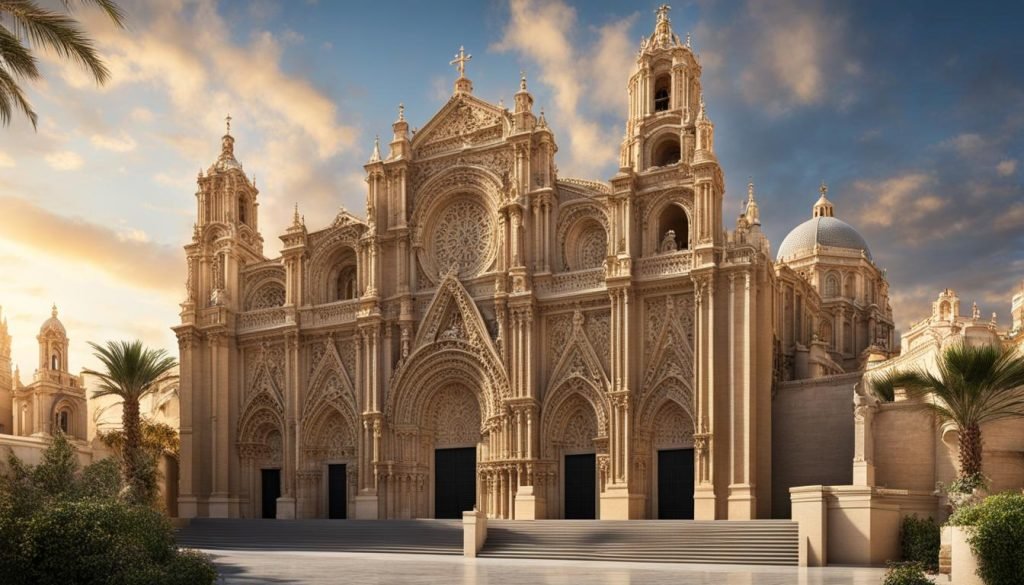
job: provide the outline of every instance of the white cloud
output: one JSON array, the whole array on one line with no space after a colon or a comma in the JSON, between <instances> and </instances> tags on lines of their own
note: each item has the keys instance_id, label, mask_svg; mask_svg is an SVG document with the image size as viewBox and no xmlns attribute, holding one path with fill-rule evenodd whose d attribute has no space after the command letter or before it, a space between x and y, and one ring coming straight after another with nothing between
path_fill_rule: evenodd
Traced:
<instances>
[{"instance_id":1,"label":"white cloud","mask_svg":"<svg viewBox=\"0 0 1024 585\"><path fill-rule=\"evenodd\" d=\"M996 169L1000 176L1009 176L1013 175L1016 171L1017 167L1017 160L1013 159L1004 160L997 164Z\"/></svg>"},{"instance_id":2,"label":"white cloud","mask_svg":"<svg viewBox=\"0 0 1024 585\"><path fill-rule=\"evenodd\" d=\"M45 156L46 161L50 167L56 170L65 171L76 170L82 167L84 163L83 159L76 153L72 151L59 151Z\"/></svg>"},{"instance_id":3,"label":"white cloud","mask_svg":"<svg viewBox=\"0 0 1024 585\"><path fill-rule=\"evenodd\" d=\"M97 134L92 135L91 140L92 144L99 148L116 152L128 152L136 149L137 143L134 138L123 132L116 136Z\"/></svg>"},{"instance_id":4,"label":"white cloud","mask_svg":"<svg viewBox=\"0 0 1024 585\"><path fill-rule=\"evenodd\" d=\"M137 122L144 122L144 123L153 121L154 117L154 113L150 110L144 107L134 107L130 113L130 119Z\"/></svg>"},{"instance_id":5,"label":"white cloud","mask_svg":"<svg viewBox=\"0 0 1024 585\"><path fill-rule=\"evenodd\" d=\"M818 105L830 97L830 89L839 86L843 77L858 77L863 72L859 62L850 60L841 47L844 36L844 21L834 12L797 0L784 0L769 3L750 0L747 5L747 11L752 21L748 29L752 32L751 55L746 56L750 64L740 73L739 86L746 101L760 105L769 113L780 114L796 106ZM847 107L857 99L848 88L838 94L840 108Z\"/></svg>"},{"instance_id":6,"label":"white cloud","mask_svg":"<svg viewBox=\"0 0 1024 585\"><path fill-rule=\"evenodd\" d=\"M853 191L864 204L857 210L855 223L867 227L890 228L898 225L907 243L917 244L927 239L958 231L957 225L945 225L945 230L934 230L925 218L942 210L948 205L949 200L934 194L932 190L937 180L931 175L921 172L908 172L880 180L858 180L853 185Z\"/></svg>"},{"instance_id":7,"label":"white cloud","mask_svg":"<svg viewBox=\"0 0 1024 585\"><path fill-rule=\"evenodd\" d=\"M602 125L587 107L625 109L625 83L630 73L632 50L627 35L635 14L621 21L608 24L597 30L597 40L590 46L581 47L569 37L577 25L576 11L563 1L511 0L510 5L510 18L505 28L503 38L491 48L501 52L516 52L533 62L539 69L539 81L553 90L554 107L551 111L551 121L558 127L560 136L569 136L568 163L562 166L572 174L590 174L616 161L621 128Z\"/></svg>"},{"instance_id":8,"label":"white cloud","mask_svg":"<svg viewBox=\"0 0 1024 585\"><path fill-rule=\"evenodd\" d=\"M965 157L969 157L978 154L985 146L985 142L979 134L973 133L964 133L950 139L947 143L953 147L960 154Z\"/></svg>"}]
</instances>

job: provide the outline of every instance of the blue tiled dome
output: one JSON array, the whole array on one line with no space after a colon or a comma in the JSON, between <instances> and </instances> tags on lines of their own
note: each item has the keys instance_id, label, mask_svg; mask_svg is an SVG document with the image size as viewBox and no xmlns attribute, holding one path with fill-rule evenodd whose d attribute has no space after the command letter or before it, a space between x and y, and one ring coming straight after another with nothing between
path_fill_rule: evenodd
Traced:
<instances>
[{"instance_id":1,"label":"blue tiled dome","mask_svg":"<svg viewBox=\"0 0 1024 585\"><path fill-rule=\"evenodd\" d=\"M815 245L858 250L862 250L868 259L872 258L870 250L865 240L857 230L848 224L834 217L821 216L813 218L801 224L792 230L784 239L778 250L777 259L782 260L803 252L809 253Z\"/></svg>"}]
</instances>

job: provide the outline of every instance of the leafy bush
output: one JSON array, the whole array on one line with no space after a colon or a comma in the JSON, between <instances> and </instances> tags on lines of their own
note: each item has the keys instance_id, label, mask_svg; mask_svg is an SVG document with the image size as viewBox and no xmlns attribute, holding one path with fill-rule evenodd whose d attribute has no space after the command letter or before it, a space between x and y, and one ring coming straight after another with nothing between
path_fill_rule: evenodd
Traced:
<instances>
[{"instance_id":1,"label":"leafy bush","mask_svg":"<svg viewBox=\"0 0 1024 585\"><path fill-rule=\"evenodd\" d=\"M1024 494L1014 493L1006 493L990 496L977 505L959 510L950 518L950 524L969 527L970 533L968 542L978 559L979 567L978 573L987 585L1018 585L1024 582Z\"/></svg>"},{"instance_id":2,"label":"leafy bush","mask_svg":"<svg viewBox=\"0 0 1024 585\"><path fill-rule=\"evenodd\" d=\"M921 563L909 562L911 563L896 563L890 564L884 579L883 585L935 585L925 574Z\"/></svg>"},{"instance_id":3,"label":"leafy bush","mask_svg":"<svg viewBox=\"0 0 1024 585\"><path fill-rule=\"evenodd\" d=\"M933 571L938 570L938 562L941 539L940 530L931 518L925 519L919 518L915 515L904 518L901 529L900 537L902 556L904 561L920 563L925 569Z\"/></svg>"},{"instance_id":4,"label":"leafy bush","mask_svg":"<svg viewBox=\"0 0 1024 585\"><path fill-rule=\"evenodd\" d=\"M45 453L41 464L32 469L12 454L8 459L8 469L0 478L0 574L5 585L200 585L215 583L217 574L210 560L196 552L178 551L169 521L152 507L132 505L123 500L124 487L118 462L108 459L93 464L79 472L75 450L63 436L57 436Z\"/></svg>"}]
</instances>

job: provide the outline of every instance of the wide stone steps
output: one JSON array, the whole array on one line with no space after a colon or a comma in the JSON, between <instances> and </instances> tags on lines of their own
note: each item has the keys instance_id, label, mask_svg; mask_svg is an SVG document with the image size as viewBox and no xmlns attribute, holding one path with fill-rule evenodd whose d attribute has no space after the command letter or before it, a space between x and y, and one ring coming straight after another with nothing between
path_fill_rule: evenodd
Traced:
<instances>
[{"instance_id":1,"label":"wide stone steps","mask_svg":"<svg viewBox=\"0 0 1024 585\"><path fill-rule=\"evenodd\" d=\"M778 565L796 566L798 541L797 523L787 521L680 521L664 520L614 521L558 520L528 521L492 521L488 522L488 538L479 556L485 557L609 561Z\"/></svg>"},{"instance_id":2,"label":"wide stone steps","mask_svg":"<svg viewBox=\"0 0 1024 585\"><path fill-rule=\"evenodd\" d=\"M271 520L249 519L193 519L187 526L179 530L177 536L179 546L212 550L274 550L459 555L463 552L463 530L461 520Z\"/></svg>"}]
</instances>

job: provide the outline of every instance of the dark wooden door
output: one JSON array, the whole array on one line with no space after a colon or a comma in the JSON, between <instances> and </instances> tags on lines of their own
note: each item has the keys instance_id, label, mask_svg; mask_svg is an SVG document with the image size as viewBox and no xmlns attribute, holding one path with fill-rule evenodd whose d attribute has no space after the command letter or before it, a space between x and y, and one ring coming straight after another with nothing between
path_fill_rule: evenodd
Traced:
<instances>
[{"instance_id":1,"label":"dark wooden door","mask_svg":"<svg viewBox=\"0 0 1024 585\"><path fill-rule=\"evenodd\" d=\"M261 476L262 506L262 518L271 519L276 518L276 500L281 496L281 476L280 469L261 469Z\"/></svg>"},{"instance_id":2,"label":"dark wooden door","mask_svg":"<svg viewBox=\"0 0 1024 585\"><path fill-rule=\"evenodd\" d=\"M658 519L694 519L694 449L658 450Z\"/></svg>"},{"instance_id":3,"label":"dark wooden door","mask_svg":"<svg viewBox=\"0 0 1024 585\"><path fill-rule=\"evenodd\" d=\"M347 518L347 468L345 464L332 464L328 466L328 519L343 519Z\"/></svg>"},{"instance_id":4,"label":"dark wooden door","mask_svg":"<svg viewBox=\"0 0 1024 585\"><path fill-rule=\"evenodd\" d=\"M464 511L472 511L476 503L476 448L439 449L435 450L434 482L435 492L435 518L461 518Z\"/></svg>"},{"instance_id":5,"label":"dark wooden door","mask_svg":"<svg viewBox=\"0 0 1024 585\"><path fill-rule=\"evenodd\" d=\"M565 456L564 501L564 519L596 519L596 456L592 454Z\"/></svg>"}]
</instances>

